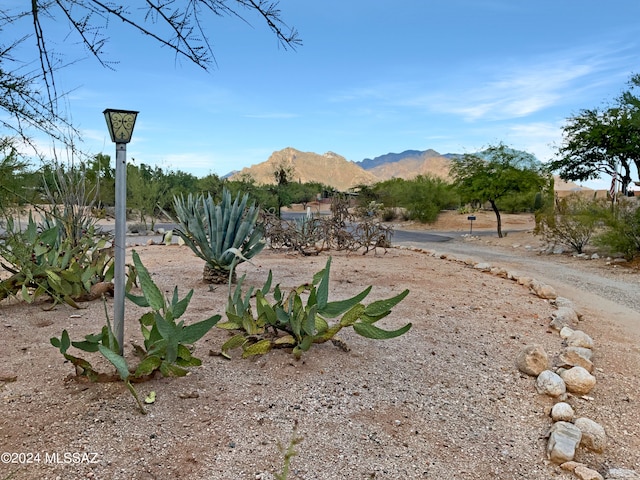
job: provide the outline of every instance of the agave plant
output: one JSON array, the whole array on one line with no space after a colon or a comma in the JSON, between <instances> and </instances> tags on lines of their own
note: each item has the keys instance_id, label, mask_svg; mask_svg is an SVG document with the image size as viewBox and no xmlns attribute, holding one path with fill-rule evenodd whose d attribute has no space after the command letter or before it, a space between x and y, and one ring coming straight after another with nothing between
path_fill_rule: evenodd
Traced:
<instances>
[{"instance_id":1,"label":"agave plant","mask_svg":"<svg viewBox=\"0 0 640 480\"><path fill-rule=\"evenodd\" d=\"M210 194L196 197L190 194L186 199L181 196L174 197L174 207L179 225L174 231L196 255L205 261L203 280L208 283L221 284L227 283L236 265L252 258L262 250L265 244L263 231L257 224L259 209L254 202L248 206L248 193L241 197L239 193L233 202L229 191L225 188L222 194L222 201L217 205Z\"/></svg>"}]
</instances>

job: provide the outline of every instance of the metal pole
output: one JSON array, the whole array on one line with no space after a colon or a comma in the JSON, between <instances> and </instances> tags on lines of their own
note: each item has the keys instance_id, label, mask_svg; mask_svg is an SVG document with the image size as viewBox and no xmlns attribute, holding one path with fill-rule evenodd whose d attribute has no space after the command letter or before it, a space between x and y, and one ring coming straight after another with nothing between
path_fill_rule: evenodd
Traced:
<instances>
[{"instance_id":1,"label":"metal pole","mask_svg":"<svg viewBox=\"0 0 640 480\"><path fill-rule=\"evenodd\" d=\"M124 335L125 265L125 249L126 245L125 241L126 227L126 143L116 143L116 162L115 193L115 228L114 251L115 255L114 274L114 334L118 343L120 354L123 354Z\"/></svg>"}]
</instances>

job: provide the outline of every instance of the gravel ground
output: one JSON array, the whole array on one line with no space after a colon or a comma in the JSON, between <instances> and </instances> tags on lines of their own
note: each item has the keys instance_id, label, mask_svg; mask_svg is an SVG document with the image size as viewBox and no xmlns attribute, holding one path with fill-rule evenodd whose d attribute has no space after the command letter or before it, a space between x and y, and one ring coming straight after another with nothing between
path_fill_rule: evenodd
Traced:
<instances>
[{"instance_id":1,"label":"gravel ground","mask_svg":"<svg viewBox=\"0 0 640 480\"><path fill-rule=\"evenodd\" d=\"M0 383L0 451L31 455L32 463L0 463L0 479L274 479L285 459L278 445L287 446L297 425L297 456L292 458L289 479L570 479L576 477L545 460L545 447L552 399L536 394L533 379L517 372L513 359L526 344L539 343L553 358L562 348L560 337L547 326L554 307L515 282L480 272L464 264L404 249L394 249L365 256L333 252L331 299L346 298L373 284L371 299L386 298L409 287L411 294L382 322L389 329L411 322L413 327L405 336L387 341L371 341L349 331L340 335L350 348L347 352L328 344L316 346L297 361L284 349L250 360L214 356L228 335L216 328L198 343L196 353L204 364L182 379L157 379L138 385L142 395L154 390L158 397L145 416L138 413L129 392L119 383L86 384L66 377L73 371L48 341L67 327L73 339L98 330L104 322L104 306L95 301L79 312L63 305L46 312L42 305L0 304L2 367ZM640 470L640 351L637 331L627 328L634 318L619 316L585 290L575 300L585 315L580 327L596 339L597 385L588 399L569 398L578 415L594 419L606 428L610 442L603 455L580 450L576 459L605 474L612 466ZM193 322L224 310L226 288L212 289L201 283L202 262L182 246L145 246L136 248L157 283L169 294L177 284L182 294L193 288L195 292L184 320ZM313 258L265 251L253 265L243 264L247 285L261 285L270 269L284 288L305 282L326 263L328 252ZM510 263L533 274L553 278L552 266L528 267L529 250L460 239L446 246L460 249L458 257L485 249L516 252ZM141 341L135 323L142 311L128 303L126 339ZM531 259L560 264L559 291L572 277L564 257L535 258ZM565 288L579 293L582 285L575 283ZM586 261L567 258L582 268Z\"/></svg>"}]
</instances>

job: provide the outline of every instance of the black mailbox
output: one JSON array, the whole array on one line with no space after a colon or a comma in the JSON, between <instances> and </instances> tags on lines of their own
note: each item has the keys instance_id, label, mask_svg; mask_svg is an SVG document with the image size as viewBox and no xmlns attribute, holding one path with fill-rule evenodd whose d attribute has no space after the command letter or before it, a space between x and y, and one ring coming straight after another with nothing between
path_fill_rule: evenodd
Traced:
<instances>
[{"instance_id":1,"label":"black mailbox","mask_svg":"<svg viewBox=\"0 0 640 480\"><path fill-rule=\"evenodd\" d=\"M475 216L471 215L473 216L468 216L468 220L471 221L472 221L476 220L476 216Z\"/></svg>"}]
</instances>

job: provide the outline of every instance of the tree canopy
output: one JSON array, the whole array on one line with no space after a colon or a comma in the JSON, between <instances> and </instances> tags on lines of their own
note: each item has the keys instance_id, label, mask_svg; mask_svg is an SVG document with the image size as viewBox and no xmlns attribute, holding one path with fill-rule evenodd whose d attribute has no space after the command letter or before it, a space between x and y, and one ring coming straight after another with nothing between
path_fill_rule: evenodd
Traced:
<instances>
[{"instance_id":1,"label":"tree canopy","mask_svg":"<svg viewBox=\"0 0 640 480\"><path fill-rule=\"evenodd\" d=\"M56 85L56 72L61 68L71 66L79 58L69 58L65 51L55 49L55 45L81 45L104 67L113 68L115 60L107 57L105 47L109 40L109 30L117 23L150 39L157 45L168 48L176 55L208 71L216 63L209 32L212 17L231 17L250 24L250 17L259 17L272 32L281 46L288 50L301 44L297 31L282 20L277 0L146 0L142 2L104 2L97 0L71 0L63 1L33 0L29 2L10 2L10 6L0 6L0 127L29 142L31 130L36 129L67 145L72 143L69 139L78 135L61 105L65 93Z\"/></svg>"},{"instance_id":2,"label":"tree canopy","mask_svg":"<svg viewBox=\"0 0 640 480\"><path fill-rule=\"evenodd\" d=\"M522 194L545 189L550 185L550 177L546 172L541 163L530 153L514 150L501 143L496 146L491 146L479 154L467 154L453 161L451 171L455 184L463 201L470 202L489 202L496 216L498 237L503 238L500 212L497 202L501 198L514 193Z\"/></svg>"},{"instance_id":3,"label":"tree canopy","mask_svg":"<svg viewBox=\"0 0 640 480\"><path fill-rule=\"evenodd\" d=\"M622 191L626 194L629 184L633 181L634 167L637 180L640 176L640 99L635 95L634 88L640 87L640 75L634 75L629 82L631 88L623 93L612 107L598 109L585 109L569 119L563 130L563 143L558 152L558 157L549 164L550 170L557 171L562 180L575 181L583 181L601 178L602 174L613 176L618 172L622 187Z\"/></svg>"}]
</instances>

